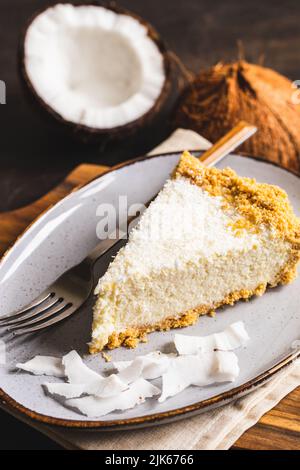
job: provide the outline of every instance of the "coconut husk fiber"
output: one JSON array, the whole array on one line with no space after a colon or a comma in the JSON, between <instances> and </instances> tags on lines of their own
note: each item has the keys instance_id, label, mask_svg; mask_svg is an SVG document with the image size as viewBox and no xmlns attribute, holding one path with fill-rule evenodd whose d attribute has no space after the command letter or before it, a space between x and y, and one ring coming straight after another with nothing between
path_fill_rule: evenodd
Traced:
<instances>
[{"instance_id":1,"label":"coconut husk fiber","mask_svg":"<svg viewBox=\"0 0 300 470\"><path fill-rule=\"evenodd\" d=\"M289 79L270 69L241 60L235 63L227 64L219 63L210 69L199 74L194 79L187 87L180 98L175 120L176 126L185 127L195 130L209 140L215 142L242 119L258 127L258 132L250 139L244 143L240 150L257 157L262 157L277 164L300 173L300 104L294 104L292 99L295 89Z\"/></svg>"}]
</instances>

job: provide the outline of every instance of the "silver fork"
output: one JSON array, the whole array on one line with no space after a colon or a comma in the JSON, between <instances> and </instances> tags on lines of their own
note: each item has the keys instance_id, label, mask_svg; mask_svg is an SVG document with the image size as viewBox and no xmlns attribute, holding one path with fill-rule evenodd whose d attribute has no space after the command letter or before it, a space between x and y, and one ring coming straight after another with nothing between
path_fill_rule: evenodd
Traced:
<instances>
[{"instance_id":1,"label":"silver fork","mask_svg":"<svg viewBox=\"0 0 300 470\"><path fill-rule=\"evenodd\" d=\"M94 285L94 278L93 274L95 262L119 243L121 239L108 239L101 242L82 262L65 273L54 283L30 304L23 309L4 317L0 318L0 328L4 327L16 335L31 333L38 331L58 323L75 313L86 301L92 292ZM241 121L240 123L202 155L199 159L208 166L212 166L223 158L235 149L256 132L257 128Z\"/></svg>"},{"instance_id":2,"label":"silver fork","mask_svg":"<svg viewBox=\"0 0 300 470\"><path fill-rule=\"evenodd\" d=\"M94 265L99 258L111 250L121 240L111 239L107 239L100 243L82 262L65 273L31 303L21 310L0 318L0 328L4 327L15 335L30 333L40 330L55 324L65 319L77 311L83 305L90 295L94 286L94 279L93 272Z\"/></svg>"}]
</instances>

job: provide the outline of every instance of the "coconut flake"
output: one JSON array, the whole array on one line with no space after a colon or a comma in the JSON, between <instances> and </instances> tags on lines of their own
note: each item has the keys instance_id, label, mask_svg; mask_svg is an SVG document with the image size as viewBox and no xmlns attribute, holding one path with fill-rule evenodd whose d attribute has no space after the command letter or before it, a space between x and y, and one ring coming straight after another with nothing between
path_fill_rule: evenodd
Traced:
<instances>
[{"instance_id":1,"label":"coconut flake","mask_svg":"<svg viewBox=\"0 0 300 470\"><path fill-rule=\"evenodd\" d=\"M114 374L105 378L101 375L95 372L85 365L81 358L76 351L72 351L62 358L62 362L65 369L65 375L69 383L60 388L56 388L62 393L57 393L69 399L69 395L73 398L81 396L83 394L93 395L97 397L108 397L117 395L127 388L127 384ZM73 384L80 385L80 387L76 388L71 387ZM50 393L52 392L47 388Z\"/></svg>"},{"instance_id":2,"label":"coconut flake","mask_svg":"<svg viewBox=\"0 0 300 470\"><path fill-rule=\"evenodd\" d=\"M114 366L119 372L118 376L123 380L130 383L141 377L147 380L151 380L161 376L167 369L169 365L171 356L172 358L175 355L170 355L164 354L159 351L154 351L144 356L140 356L132 361L127 361L113 362Z\"/></svg>"},{"instance_id":3,"label":"coconut flake","mask_svg":"<svg viewBox=\"0 0 300 470\"><path fill-rule=\"evenodd\" d=\"M238 359L234 353L229 351L220 351L200 352L196 355L190 355L176 356L172 354L164 354L157 351L138 357L132 361L123 361L113 363L119 373L104 377L87 367L76 351L71 351L61 359L45 356L37 356L23 364L17 364L17 367L37 375L49 375L59 377L65 377L69 383L47 383L43 385L49 394L66 399L65 405L78 410L83 414L92 418L103 416L115 410L123 411L131 408L160 393L159 389L147 381L162 376L162 392L158 402L163 402L169 397L176 395L191 385L203 387L214 383L234 381L239 373ZM205 340L203 349L210 348L216 344L222 344L228 347L237 347L240 336L246 337L239 324L234 324L227 330L238 332L235 344L231 336L226 344L224 338L214 338L214 342L208 337L195 339Z\"/></svg>"},{"instance_id":4,"label":"coconut flake","mask_svg":"<svg viewBox=\"0 0 300 470\"><path fill-rule=\"evenodd\" d=\"M57 395L66 398L66 399L75 398L79 397L85 393L85 385L81 384L58 383L57 383L44 383L43 385L46 389L51 395Z\"/></svg>"},{"instance_id":5,"label":"coconut flake","mask_svg":"<svg viewBox=\"0 0 300 470\"><path fill-rule=\"evenodd\" d=\"M0 365L5 365L6 363L6 346L4 341L2 340L0 340Z\"/></svg>"},{"instance_id":6,"label":"coconut flake","mask_svg":"<svg viewBox=\"0 0 300 470\"><path fill-rule=\"evenodd\" d=\"M62 359L62 363L64 367L65 375L69 383L74 384L88 384L103 380L103 377L99 374L95 372L85 365L78 353L74 350L65 355Z\"/></svg>"},{"instance_id":7,"label":"coconut flake","mask_svg":"<svg viewBox=\"0 0 300 470\"><path fill-rule=\"evenodd\" d=\"M17 363L16 368L29 372L35 375L43 375L56 377L61 378L65 376L64 368L62 364L62 360L59 358L48 356L44 356L38 355L30 360L24 363Z\"/></svg>"},{"instance_id":8,"label":"coconut flake","mask_svg":"<svg viewBox=\"0 0 300 470\"><path fill-rule=\"evenodd\" d=\"M83 414L90 418L94 418L106 415L107 414L116 410L124 411L125 410L130 409L144 402L146 398L150 398L160 393L159 389L153 385L141 378L140 378L131 385L129 389L115 397L105 398L97 398L90 396L68 400L67 405L78 410Z\"/></svg>"},{"instance_id":9,"label":"coconut flake","mask_svg":"<svg viewBox=\"0 0 300 470\"><path fill-rule=\"evenodd\" d=\"M230 351L238 348L244 345L249 340L249 336L242 321L240 321L232 324L222 332L202 337L182 335L183 334L175 334L174 342L177 350L180 355L186 355L197 354L199 351L204 352L208 352L216 350L225 351Z\"/></svg>"},{"instance_id":10,"label":"coconut flake","mask_svg":"<svg viewBox=\"0 0 300 470\"><path fill-rule=\"evenodd\" d=\"M116 396L128 388L128 383L120 379L116 374L113 374L96 382L93 382L85 386L85 394L92 395L96 397L111 397Z\"/></svg>"},{"instance_id":11,"label":"coconut flake","mask_svg":"<svg viewBox=\"0 0 300 470\"><path fill-rule=\"evenodd\" d=\"M48 392L54 395L58 395L67 399L71 398L75 398L79 397L83 395L94 395L92 396L103 398L116 396L128 388L127 384L123 382L114 374L106 378L101 379L95 382L87 384L59 383L45 383L44 385Z\"/></svg>"},{"instance_id":12,"label":"coconut flake","mask_svg":"<svg viewBox=\"0 0 300 470\"><path fill-rule=\"evenodd\" d=\"M159 402L163 402L169 397L176 395L191 385L202 386L206 386L214 383L225 382L233 382L237 377L239 373L239 369L237 356L231 352L225 352L215 351L217 352L199 353L196 355L190 355L180 356L171 360L168 370L162 377L162 393Z\"/></svg>"}]
</instances>

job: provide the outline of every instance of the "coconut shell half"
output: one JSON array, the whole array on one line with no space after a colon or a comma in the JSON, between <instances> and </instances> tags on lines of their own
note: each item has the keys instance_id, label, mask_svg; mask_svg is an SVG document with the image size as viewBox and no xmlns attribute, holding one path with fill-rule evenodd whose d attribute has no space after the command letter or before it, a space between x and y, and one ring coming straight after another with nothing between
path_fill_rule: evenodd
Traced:
<instances>
[{"instance_id":1,"label":"coconut shell half","mask_svg":"<svg viewBox=\"0 0 300 470\"><path fill-rule=\"evenodd\" d=\"M51 125L60 129L87 142L99 142L112 141L134 136L142 130L147 132L161 120L161 116L170 106L172 90L172 69L167 49L155 29L148 23L136 15L124 9L95 2L87 4L58 4L38 12L30 19L21 38L20 57L20 72L26 91L35 107L47 118ZM87 65L99 75L93 76L84 68L91 49L95 50L94 58L90 59ZM66 38L60 43L58 39L63 29L61 25L65 20L68 25L65 32ZM101 20L97 20L99 11L103 11L108 19L102 28ZM110 42L109 48L101 48L107 37ZM142 44L146 44L147 56L144 61ZM61 76L65 81L64 86L57 85ZM89 93L85 93L90 79L92 83ZM63 74L58 70L61 63L65 69ZM97 67L97 60L100 64L105 59L105 66ZM72 73L68 73L68 65L72 62ZM66 50L65 59L61 52L62 46ZM73 27L72 23L77 14L77 24ZM32 28L37 25L32 41ZM137 39L135 44L134 33L136 27ZM82 18L82 25L78 25L78 18ZM45 45L45 52L41 51L41 45ZM42 76L42 86L37 82ZM56 59L56 51L60 59L59 63ZM41 28L44 35L39 39ZM61 90L67 88L65 96ZM86 45L86 41L90 41L90 47ZM43 30L49 31L48 37ZM46 79L43 70L47 70ZM91 15L86 14L90 8ZM124 45L124 55L121 49ZM51 69L51 59L54 65ZM62 17L57 19L59 13Z\"/></svg>"},{"instance_id":2,"label":"coconut shell half","mask_svg":"<svg viewBox=\"0 0 300 470\"><path fill-rule=\"evenodd\" d=\"M300 104L293 104L292 96L295 91L290 80L270 69L242 61L230 64L218 64L209 70L199 74L184 92L180 99L175 121L177 126L193 129L212 142L216 141L220 138L242 119L258 127L258 132L242 145L241 150L251 155L263 158L300 173Z\"/></svg>"}]
</instances>

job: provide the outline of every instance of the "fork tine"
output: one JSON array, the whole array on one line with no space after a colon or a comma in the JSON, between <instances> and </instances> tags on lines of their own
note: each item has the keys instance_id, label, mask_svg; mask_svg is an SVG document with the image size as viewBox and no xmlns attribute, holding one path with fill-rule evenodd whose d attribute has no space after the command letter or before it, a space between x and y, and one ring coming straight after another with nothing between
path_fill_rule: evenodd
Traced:
<instances>
[{"instance_id":1,"label":"fork tine","mask_svg":"<svg viewBox=\"0 0 300 470\"><path fill-rule=\"evenodd\" d=\"M57 323L67 318L78 311L78 309L76 308L71 308L72 304L68 303L70 304L65 305L58 313L58 315L52 316L49 320L41 322L38 324L31 327L26 328L22 328L14 330L12 334L15 336L19 336L19 335L31 333L39 330L44 329Z\"/></svg>"},{"instance_id":2,"label":"fork tine","mask_svg":"<svg viewBox=\"0 0 300 470\"><path fill-rule=\"evenodd\" d=\"M47 291L45 291L33 301L32 302L22 309L12 314L7 315L0 318L0 326L4 322L12 320L19 316L24 314L36 307L37 307L52 296L54 295L54 293Z\"/></svg>"},{"instance_id":3,"label":"fork tine","mask_svg":"<svg viewBox=\"0 0 300 470\"><path fill-rule=\"evenodd\" d=\"M0 328L12 325L20 324L20 326L23 325L23 322L28 319L34 318L38 316L51 307L58 303L59 299L57 296L53 295L54 296L51 296L43 302L42 302L36 307L34 307L28 311L24 314L12 320L0 323Z\"/></svg>"},{"instance_id":4,"label":"fork tine","mask_svg":"<svg viewBox=\"0 0 300 470\"><path fill-rule=\"evenodd\" d=\"M68 303L62 299L58 299L54 305L54 306L50 307L44 311L39 315L33 318L23 322L16 325L11 326L6 329L9 331L13 331L17 329L22 329L28 327L26 326L34 325L58 313L68 305Z\"/></svg>"}]
</instances>

